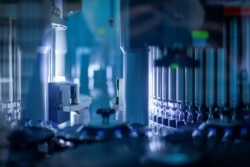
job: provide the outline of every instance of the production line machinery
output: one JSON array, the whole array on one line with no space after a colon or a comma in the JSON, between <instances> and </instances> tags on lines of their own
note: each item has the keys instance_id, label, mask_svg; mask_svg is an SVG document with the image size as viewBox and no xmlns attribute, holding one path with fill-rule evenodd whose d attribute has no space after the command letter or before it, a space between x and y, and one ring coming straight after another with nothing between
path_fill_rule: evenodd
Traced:
<instances>
[{"instance_id":1,"label":"production line machinery","mask_svg":"<svg viewBox=\"0 0 250 167\"><path fill-rule=\"evenodd\" d=\"M235 1L217 1L209 0L205 1L199 0L174 1L166 0L120 0L119 4L121 48L123 55L123 77L117 81L117 97L111 103L111 107L97 109L95 113L101 116L101 122L84 122L82 117L79 122L73 122L69 114L81 112L88 108L90 100L84 103L80 100L78 76L74 76L71 69L58 65L66 63L66 42L58 43L61 39L65 39L65 32L67 28L63 19L59 1L52 1L52 16L45 16L38 4L30 0L28 7L24 0L17 3L18 10L20 14L17 18L20 22L15 26L10 18L7 27L11 37L16 32L19 38L19 49L12 45L6 45L6 41L13 43L11 38L2 37L1 53L8 57L12 62L12 51L19 52L21 57L25 58L22 62L25 67L33 67L34 75L28 74L29 68L23 76L22 82L25 93L18 92L15 96L1 96L15 103L19 100L25 98L21 117L6 120L6 112L2 112L0 116L1 123L0 130L0 165L13 167L72 166L100 167L121 166L158 167L224 166L249 166L250 143L250 124L249 120L250 90L250 49L249 45L250 33L250 11L248 6L234 5ZM29 26L30 21L35 18L27 16L25 10L31 7L37 9L36 14L42 18L44 27ZM111 114L117 114L116 121L110 121ZM114 18L109 18L108 23L114 27ZM111 16L114 16L112 12L114 1L110 0ZM12 106L1 105L2 109L9 110ZM48 28L50 33L44 36L45 32L44 26ZM14 120L16 126L10 127L8 124ZM25 63L32 59L33 64L29 66ZM26 77L30 79L29 84L24 83ZM32 30L35 36L30 36L28 32ZM49 6L45 0L41 5ZM56 82L57 77L65 81ZM10 70L8 78L14 74ZM156 21L142 24L150 20ZM1 74L7 71L0 70ZM9 91L0 90L5 93Z\"/></svg>"},{"instance_id":2,"label":"production line machinery","mask_svg":"<svg viewBox=\"0 0 250 167\"><path fill-rule=\"evenodd\" d=\"M166 49L161 49L158 47L151 47L149 51L149 70L151 86L148 90L152 92L149 97L150 103L150 118L151 125L158 134L163 126L169 126L175 128L186 124L197 123L199 124L205 121L213 119L222 119L222 122L226 120L235 120L248 121L249 117L249 73L248 75L249 53L247 43L249 37L247 29L249 22L249 16L244 16L240 19L236 16L226 16L225 24L226 28L224 38L225 48L190 48L177 52ZM170 55L181 56L186 55L193 64L193 67L187 66L185 67L178 63L178 60L171 62ZM198 61L199 65L195 66ZM170 62L168 66L166 62Z\"/></svg>"}]
</instances>

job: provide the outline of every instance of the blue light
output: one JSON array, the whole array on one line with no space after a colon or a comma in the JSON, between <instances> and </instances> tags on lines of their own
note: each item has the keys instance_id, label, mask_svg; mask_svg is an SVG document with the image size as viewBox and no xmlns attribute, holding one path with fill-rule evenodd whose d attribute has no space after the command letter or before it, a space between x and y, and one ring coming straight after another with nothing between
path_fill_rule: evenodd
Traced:
<instances>
[{"instance_id":1,"label":"blue light","mask_svg":"<svg viewBox=\"0 0 250 167\"><path fill-rule=\"evenodd\" d=\"M171 153L173 154L168 154L164 156L163 157L163 161L169 164L176 165L186 163L188 160L189 162L188 156L186 154L180 153Z\"/></svg>"},{"instance_id":2,"label":"blue light","mask_svg":"<svg viewBox=\"0 0 250 167\"><path fill-rule=\"evenodd\" d=\"M80 137L79 135L80 140L83 140L87 138L88 136L88 131L86 130L84 130L80 132Z\"/></svg>"},{"instance_id":3,"label":"blue light","mask_svg":"<svg viewBox=\"0 0 250 167\"><path fill-rule=\"evenodd\" d=\"M116 129L115 131L114 129L114 134L116 138L122 138L122 131L120 129Z\"/></svg>"},{"instance_id":4,"label":"blue light","mask_svg":"<svg viewBox=\"0 0 250 167\"><path fill-rule=\"evenodd\" d=\"M88 131L87 130L83 130L83 132L82 130L80 134L83 136L87 136L88 135Z\"/></svg>"},{"instance_id":5,"label":"blue light","mask_svg":"<svg viewBox=\"0 0 250 167\"><path fill-rule=\"evenodd\" d=\"M120 129L116 129L114 132L114 134L119 135L120 134L121 136L121 130Z\"/></svg>"},{"instance_id":6,"label":"blue light","mask_svg":"<svg viewBox=\"0 0 250 167\"><path fill-rule=\"evenodd\" d=\"M104 131L102 130L98 130L97 132L97 136L104 136Z\"/></svg>"}]
</instances>

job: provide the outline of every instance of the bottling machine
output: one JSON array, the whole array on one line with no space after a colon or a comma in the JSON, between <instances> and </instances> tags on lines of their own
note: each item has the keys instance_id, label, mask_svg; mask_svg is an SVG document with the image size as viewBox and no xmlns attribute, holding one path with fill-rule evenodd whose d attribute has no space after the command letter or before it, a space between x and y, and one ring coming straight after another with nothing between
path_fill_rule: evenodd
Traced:
<instances>
[{"instance_id":1,"label":"bottling machine","mask_svg":"<svg viewBox=\"0 0 250 167\"><path fill-rule=\"evenodd\" d=\"M180 167L199 166L249 166L250 130L250 52L249 46L250 34L250 2L245 0L97 0L0 0L0 82L0 166L18 167L23 166L99 166L103 167L114 166L137 166L144 167L155 166Z\"/></svg>"}]
</instances>

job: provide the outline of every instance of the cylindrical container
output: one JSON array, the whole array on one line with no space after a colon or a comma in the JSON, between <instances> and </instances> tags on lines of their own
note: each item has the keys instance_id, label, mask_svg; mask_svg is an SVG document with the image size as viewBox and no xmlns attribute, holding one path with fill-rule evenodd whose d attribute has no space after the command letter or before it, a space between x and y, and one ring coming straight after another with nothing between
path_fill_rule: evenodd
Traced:
<instances>
[{"instance_id":1,"label":"cylindrical container","mask_svg":"<svg viewBox=\"0 0 250 167\"><path fill-rule=\"evenodd\" d=\"M212 107L215 103L215 81L216 77L215 72L216 68L215 67L215 49L211 48L207 48L209 49L206 49L206 74L205 78L206 92L206 97L205 102L206 100L206 106L208 107Z\"/></svg>"}]
</instances>

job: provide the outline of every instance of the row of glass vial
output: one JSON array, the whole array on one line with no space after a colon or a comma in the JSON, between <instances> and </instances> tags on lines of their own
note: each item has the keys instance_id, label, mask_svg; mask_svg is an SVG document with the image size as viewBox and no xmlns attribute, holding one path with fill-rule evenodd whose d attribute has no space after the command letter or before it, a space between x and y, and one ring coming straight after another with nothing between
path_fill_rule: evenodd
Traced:
<instances>
[{"instance_id":1,"label":"row of glass vial","mask_svg":"<svg viewBox=\"0 0 250 167\"><path fill-rule=\"evenodd\" d=\"M210 48L206 49L198 48L191 48L186 50L188 56L190 56L194 60L198 60L200 65L196 68L184 67L153 67L153 61L159 59L163 56L167 56L166 50L162 51L157 47L151 47L149 55L149 107L151 112L153 106L156 106L154 101L162 101L168 104L167 108L171 108L174 112L177 108L178 105L181 111L185 108L189 108L189 110L198 110L198 115L203 113L204 111L208 112L208 117L216 116L211 112L215 113L217 110L222 111L226 110L229 111L236 112L248 111L250 102L249 96L250 92L250 84L249 79L242 80L238 78L240 62L238 61L229 61L225 53L225 49L218 49ZM241 58L249 59L249 55L246 55ZM248 61L243 63L249 63Z\"/></svg>"},{"instance_id":2,"label":"row of glass vial","mask_svg":"<svg viewBox=\"0 0 250 167\"><path fill-rule=\"evenodd\" d=\"M6 116L6 119L10 124L15 125L21 116L20 111L21 113L21 56L18 50L17 43L17 39L16 20L9 18L0 18L0 25L1 28L0 33L0 112L4 112Z\"/></svg>"}]
</instances>

